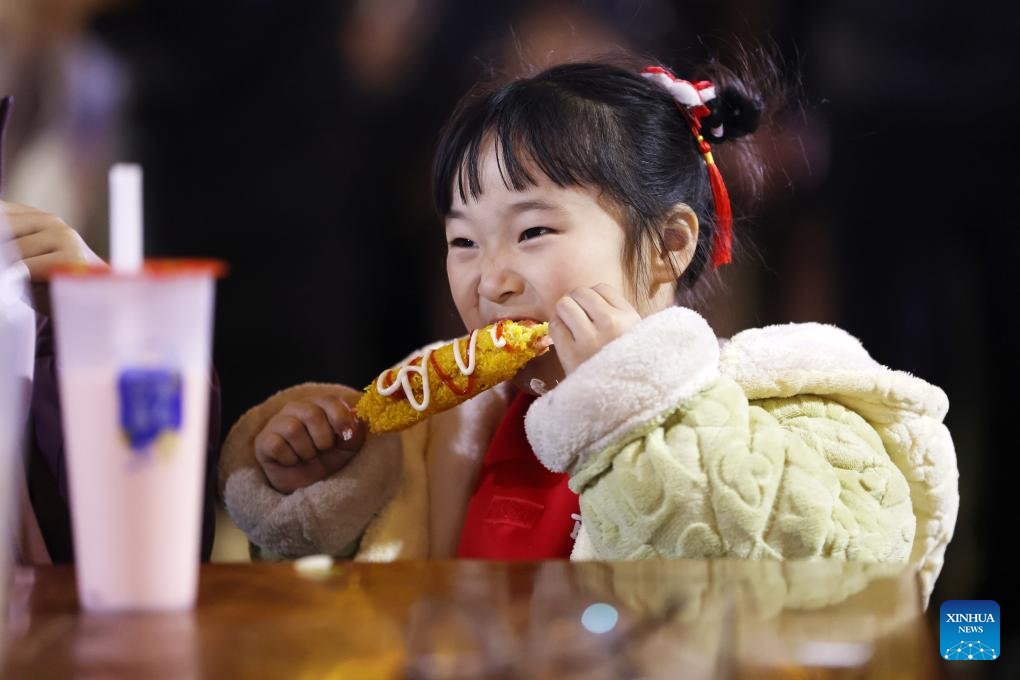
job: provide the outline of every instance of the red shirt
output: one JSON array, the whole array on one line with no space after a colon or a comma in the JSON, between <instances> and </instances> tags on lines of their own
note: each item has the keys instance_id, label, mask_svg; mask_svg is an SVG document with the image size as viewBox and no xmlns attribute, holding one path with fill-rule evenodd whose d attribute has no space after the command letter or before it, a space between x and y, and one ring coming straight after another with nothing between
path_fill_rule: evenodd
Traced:
<instances>
[{"instance_id":1,"label":"red shirt","mask_svg":"<svg viewBox=\"0 0 1020 680\"><path fill-rule=\"evenodd\" d=\"M526 437L524 426L524 415L535 397L521 392L512 401L491 442L481 468L478 485L469 503L457 557L510 560L531 560L569 557L574 541L572 535L576 520L572 515L579 515L579 498L567 486L568 476L564 473L552 473L538 461Z\"/></svg>"}]
</instances>

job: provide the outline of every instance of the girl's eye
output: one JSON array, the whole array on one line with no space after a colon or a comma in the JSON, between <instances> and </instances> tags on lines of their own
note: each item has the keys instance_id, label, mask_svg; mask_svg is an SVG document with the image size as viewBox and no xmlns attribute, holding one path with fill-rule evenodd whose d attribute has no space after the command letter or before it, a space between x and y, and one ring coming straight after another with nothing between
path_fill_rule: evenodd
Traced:
<instances>
[{"instance_id":1,"label":"girl's eye","mask_svg":"<svg viewBox=\"0 0 1020 680\"><path fill-rule=\"evenodd\" d=\"M463 238L453 238L449 243L450 248L469 248L474 247L475 243L469 239Z\"/></svg>"},{"instance_id":2,"label":"girl's eye","mask_svg":"<svg viewBox=\"0 0 1020 680\"><path fill-rule=\"evenodd\" d=\"M520 241L524 241L539 237L547 233L554 233L553 229L546 227L541 226L529 228L523 231L520 236Z\"/></svg>"}]
</instances>

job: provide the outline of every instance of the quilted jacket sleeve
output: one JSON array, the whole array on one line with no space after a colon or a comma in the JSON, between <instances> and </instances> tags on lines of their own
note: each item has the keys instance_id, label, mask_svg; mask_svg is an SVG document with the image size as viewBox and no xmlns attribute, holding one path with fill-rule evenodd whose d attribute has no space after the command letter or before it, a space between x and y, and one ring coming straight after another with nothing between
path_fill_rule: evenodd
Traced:
<instances>
[{"instance_id":1,"label":"quilted jacket sleeve","mask_svg":"<svg viewBox=\"0 0 1020 680\"><path fill-rule=\"evenodd\" d=\"M817 397L797 397L752 405L732 378L720 377L668 416L662 424L617 446L609 446L575 471L570 486L581 495L582 515L596 554L607 559L707 557L775 558L784 559L824 556L865 561L905 561L909 556L916 526L906 479L888 457L877 434L860 416L838 404Z\"/></svg>"},{"instance_id":2,"label":"quilted jacket sleeve","mask_svg":"<svg viewBox=\"0 0 1020 680\"><path fill-rule=\"evenodd\" d=\"M872 562L911 560L924 576L927 597L955 522L955 458L944 451L948 434L936 426L905 449L887 434L922 417L941 426L938 406L929 412L900 394L932 387L915 378L897 383L841 330L811 325L781 327L786 334L812 340L799 346L787 336L764 352L739 354L741 348L765 346L761 337L735 337L721 363L716 338L702 318L690 310L675 307L645 319L634 330L611 343L530 408L525 424L536 455L551 469L569 472L571 488L580 494L584 531L593 558L611 559L718 556L783 559L822 556ZM942 448L941 459L934 464L929 452ZM939 507L944 511L935 523L929 510ZM763 367L759 372L747 363L755 361Z\"/></svg>"}]
</instances>

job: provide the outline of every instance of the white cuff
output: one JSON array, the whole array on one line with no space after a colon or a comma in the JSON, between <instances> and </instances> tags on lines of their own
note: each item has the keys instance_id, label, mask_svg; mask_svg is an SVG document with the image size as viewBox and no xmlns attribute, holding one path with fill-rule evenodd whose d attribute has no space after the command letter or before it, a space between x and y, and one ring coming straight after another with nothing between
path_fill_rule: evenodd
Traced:
<instances>
[{"instance_id":1,"label":"white cuff","mask_svg":"<svg viewBox=\"0 0 1020 680\"><path fill-rule=\"evenodd\" d=\"M525 425L527 436L539 460L553 472L575 472L594 454L619 441L634 429L666 416L718 377L719 347L714 332L700 315L687 308L671 307L644 319L634 328L605 346L595 355L583 363L554 389L536 400L526 414Z\"/></svg>"}]
</instances>

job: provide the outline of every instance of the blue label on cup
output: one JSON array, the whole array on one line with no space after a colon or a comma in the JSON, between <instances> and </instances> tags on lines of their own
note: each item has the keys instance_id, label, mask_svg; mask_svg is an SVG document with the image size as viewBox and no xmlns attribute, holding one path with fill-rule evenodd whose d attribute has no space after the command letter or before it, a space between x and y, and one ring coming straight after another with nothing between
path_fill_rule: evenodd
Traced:
<instances>
[{"instance_id":1,"label":"blue label on cup","mask_svg":"<svg viewBox=\"0 0 1020 680\"><path fill-rule=\"evenodd\" d=\"M180 430L182 421L182 377L178 371L158 368L129 368L122 371L118 379L118 388L121 429L132 450L141 454L164 434L174 434Z\"/></svg>"}]
</instances>

